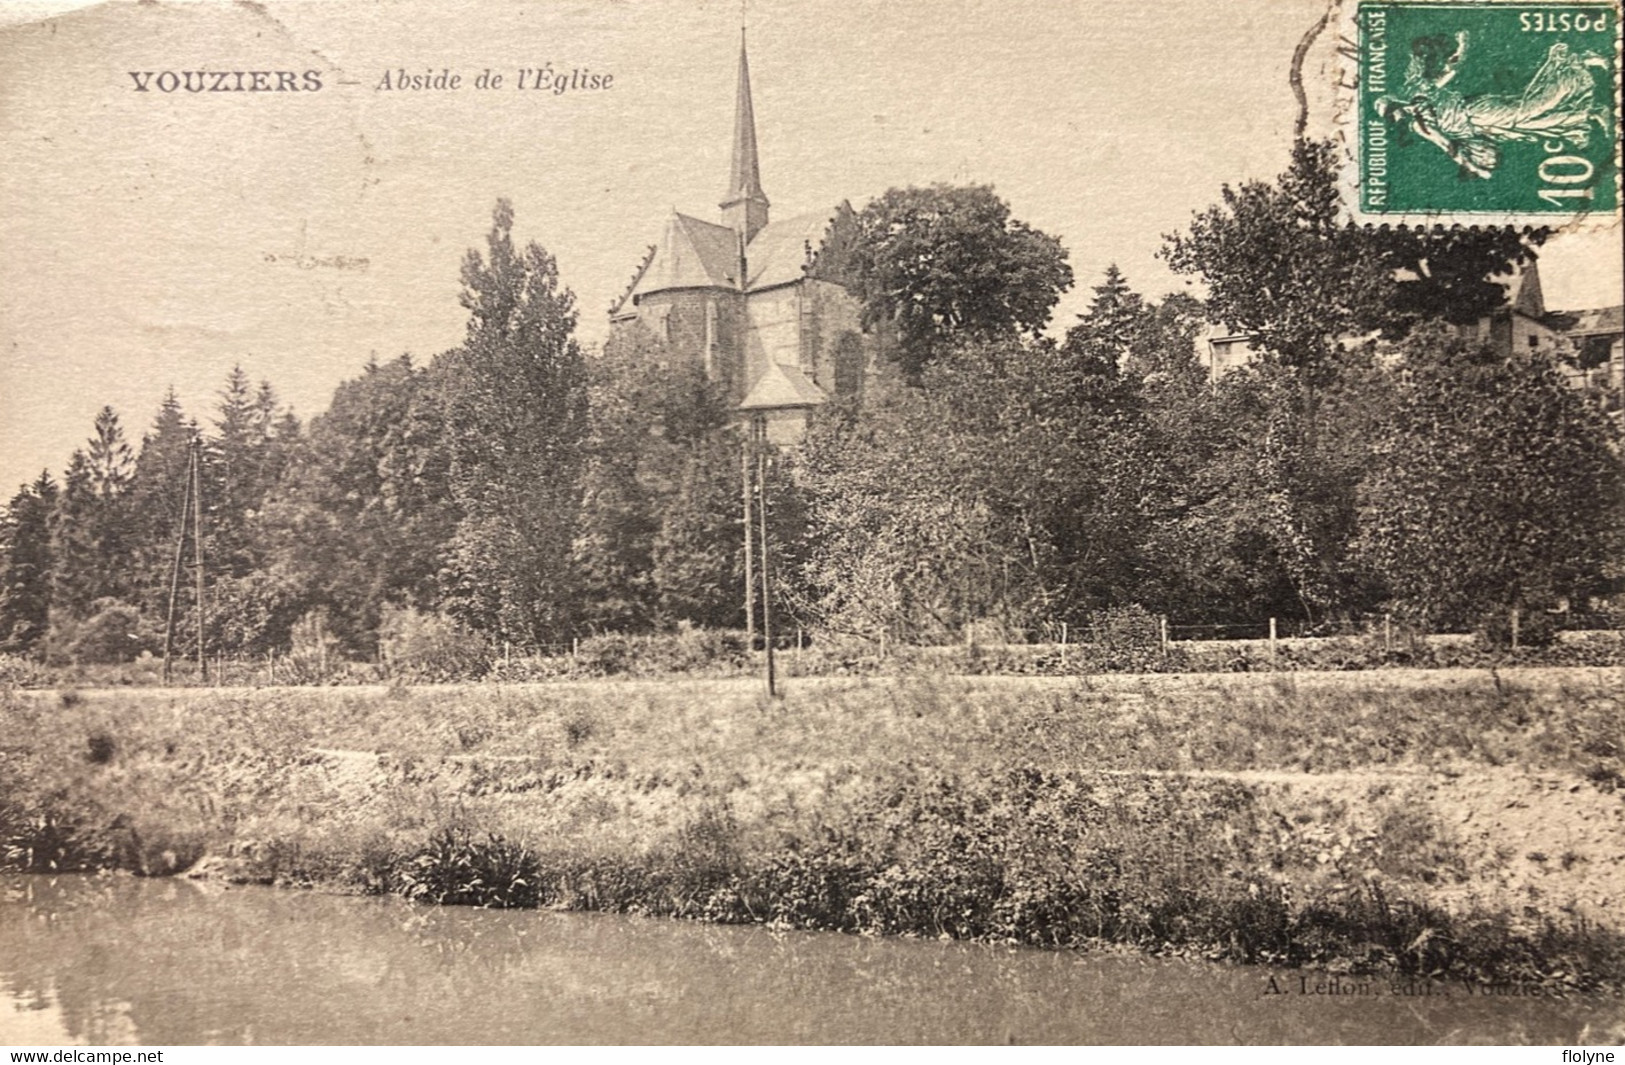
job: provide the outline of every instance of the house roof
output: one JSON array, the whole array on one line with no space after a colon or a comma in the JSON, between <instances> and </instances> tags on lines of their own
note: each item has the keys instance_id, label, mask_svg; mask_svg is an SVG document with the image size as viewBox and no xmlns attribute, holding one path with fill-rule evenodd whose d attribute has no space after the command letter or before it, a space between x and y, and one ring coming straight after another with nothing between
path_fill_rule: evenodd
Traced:
<instances>
[{"instance_id":1,"label":"house roof","mask_svg":"<svg viewBox=\"0 0 1625 1065\"><path fill-rule=\"evenodd\" d=\"M1574 319L1574 324L1563 331L1569 336L1595 336L1625 333L1625 306L1613 306L1564 313L1563 317Z\"/></svg>"},{"instance_id":2,"label":"house roof","mask_svg":"<svg viewBox=\"0 0 1625 1065\"><path fill-rule=\"evenodd\" d=\"M1534 260L1523 265L1512 267L1507 273L1494 276L1490 279L1500 284L1506 292L1507 304L1513 312L1535 320L1544 319L1547 315L1538 266Z\"/></svg>"},{"instance_id":3,"label":"house roof","mask_svg":"<svg viewBox=\"0 0 1625 1065\"><path fill-rule=\"evenodd\" d=\"M652 255L629 290L628 297L633 299L646 293L679 288L712 287L738 288L738 239L734 229L684 215L673 210Z\"/></svg>"},{"instance_id":4,"label":"house roof","mask_svg":"<svg viewBox=\"0 0 1625 1065\"><path fill-rule=\"evenodd\" d=\"M813 407L827 402L827 394L817 385L808 379L798 368L773 362L757 380L739 406L739 410L760 410Z\"/></svg>"}]
</instances>

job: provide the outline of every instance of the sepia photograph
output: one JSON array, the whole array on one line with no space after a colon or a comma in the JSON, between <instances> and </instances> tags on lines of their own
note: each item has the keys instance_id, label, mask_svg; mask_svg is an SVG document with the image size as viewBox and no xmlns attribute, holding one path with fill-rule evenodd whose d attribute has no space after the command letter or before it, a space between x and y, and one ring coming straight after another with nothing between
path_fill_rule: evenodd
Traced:
<instances>
[{"instance_id":1,"label":"sepia photograph","mask_svg":"<svg viewBox=\"0 0 1625 1065\"><path fill-rule=\"evenodd\" d=\"M1620 0L894 0L8 0L0 6L0 1034L14 1061L198 1061L151 1048L666 1045L1541 1046L1587 1065L1625 1041L1625 238L1620 201ZM75 1047L150 1048L141 1057L73 1057Z\"/></svg>"}]
</instances>

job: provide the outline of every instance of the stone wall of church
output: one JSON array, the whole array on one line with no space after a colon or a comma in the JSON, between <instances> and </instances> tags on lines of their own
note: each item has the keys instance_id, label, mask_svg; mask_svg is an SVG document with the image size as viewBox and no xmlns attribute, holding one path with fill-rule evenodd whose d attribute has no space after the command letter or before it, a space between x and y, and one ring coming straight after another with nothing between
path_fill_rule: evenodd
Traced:
<instances>
[{"instance_id":1,"label":"stone wall of church","mask_svg":"<svg viewBox=\"0 0 1625 1065\"><path fill-rule=\"evenodd\" d=\"M865 369L872 355L872 342L862 334L859 303L843 286L827 281L809 279L803 283L805 290L803 298L807 328L803 338L801 366L805 374L832 396L850 394L861 391Z\"/></svg>"},{"instance_id":2,"label":"stone wall of church","mask_svg":"<svg viewBox=\"0 0 1625 1065\"><path fill-rule=\"evenodd\" d=\"M753 381L772 361L795 367L831 395L861 391L861 382L873 357L873 341L862 333L859 302L840 284L808 278L797 283L750 294L746 302L748 322L745 338L745 358L747 373Z\"/></svg>"},{"instance_id":3,"label":"stone wall of church","mask_svg":"<svg viewBox=\"0 0 1625 1065\"><path fill-rule=\"evenodd\" d=\"M747 326L744 341L745 371L752 382L759 377L772 362L800 368L802 344L802 307L801 292L804 282L752 293L746 297Z\"/></svg>"},{"instance_id":4,"label":"stone wall of church","mask_svg":"<svg viewBox=\"0 0 1625 1065\"><path fill-rule=\"evenodd\" d=\"M640 300L637 308L638 318L658 337L666 341L676 356L704 367L708 377L722 385L735 402L739 401L752 378L741 371L740 356L744 326L740 296L729 290L679 289L650 293Z\"/></svg>"}]
</instances>

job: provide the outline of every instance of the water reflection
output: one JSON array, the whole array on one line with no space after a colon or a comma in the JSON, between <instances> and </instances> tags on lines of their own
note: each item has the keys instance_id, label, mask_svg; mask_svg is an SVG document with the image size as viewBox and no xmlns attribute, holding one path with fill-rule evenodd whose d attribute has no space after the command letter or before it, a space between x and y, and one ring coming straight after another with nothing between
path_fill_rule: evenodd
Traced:
<instances>
[{"instance_id":1,"label":"water reflection","mask_svg":"<svg viewBox=\"0 0 1625 1065\"><path fill-rule=\"evenodd\" d=\"M887 940L586 915L418 908L394 900L364 900L170 880L37 876L0 879L0 1043L146 1043L955 1042L1565 1042L1619 1021L1618 1003L1482 1000L1453 991L1449 998L1270 996L1265 971L1128 956L1078 955L962 944ZM1297 977L1281 973L1280 985L1294 991Z\"/></svg>"}]
</instances>

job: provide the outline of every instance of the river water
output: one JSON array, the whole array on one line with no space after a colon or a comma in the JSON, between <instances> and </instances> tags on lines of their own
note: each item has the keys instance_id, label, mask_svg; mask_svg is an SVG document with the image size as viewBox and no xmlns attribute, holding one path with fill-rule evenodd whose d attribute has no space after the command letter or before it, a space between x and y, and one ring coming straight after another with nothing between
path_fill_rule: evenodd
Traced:
<instances>
[{"instance_id":1,"label":"river water","mask_svg":"<svg viewBox=\"0 0 1625 1065\"><path fill-rule=\"evenodd\" d=\"M761 1043L1281 1043L1575 1042L1602 1038L1623 1017L1619 1001L1470 997L1460 985L1426 985L1429 996L1398 994L1386 981L1365 987L1343 980L1344 994L1313 994L1334 986L1326 975L1106 954L1079 954L957 943L880 939L598 915L485 911L178 880L145 880L121 876L0 877L0 1044L72 1044Z\"/></svg>"}]
</instances>

